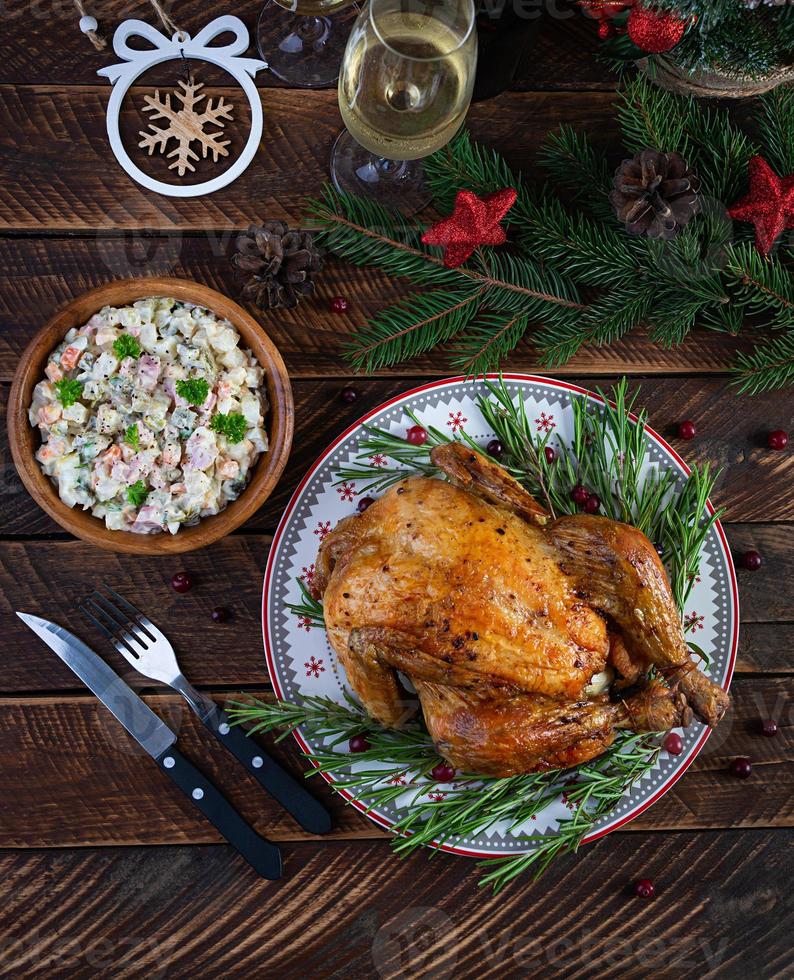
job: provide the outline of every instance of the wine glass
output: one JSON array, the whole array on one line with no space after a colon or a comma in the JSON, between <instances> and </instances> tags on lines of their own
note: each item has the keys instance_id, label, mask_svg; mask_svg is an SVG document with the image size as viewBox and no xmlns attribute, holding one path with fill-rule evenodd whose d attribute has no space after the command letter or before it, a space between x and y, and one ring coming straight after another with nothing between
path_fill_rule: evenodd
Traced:
<instances>
[{"instance_id":1,"label":"wine glass","mask_svg":"<svg viewBox=\"0 0 794 980\"><path fill-rule=\"evenodd\" d=\"M337 79L347 37L359 9L352 0L268 0L260 14L257 25L257 46L261 56L275 76L293 86L312 88L332 85Z\"/></svg>"},{"instance_id":2,"label":"wine glass","mask_svg":"<svg viewBox=\"0 0 794 980\"><path fill-rule=\"evenodd\" d=\"M371 0L358 16L350 34L339 74L339 104L346 130L338 137L332 153L331 174L338 190L366 196L411 215L429 202L420 159L443 147L461 127L470 103L476 68L477 38L473 0Z\"/></svg>"}]
</instances>

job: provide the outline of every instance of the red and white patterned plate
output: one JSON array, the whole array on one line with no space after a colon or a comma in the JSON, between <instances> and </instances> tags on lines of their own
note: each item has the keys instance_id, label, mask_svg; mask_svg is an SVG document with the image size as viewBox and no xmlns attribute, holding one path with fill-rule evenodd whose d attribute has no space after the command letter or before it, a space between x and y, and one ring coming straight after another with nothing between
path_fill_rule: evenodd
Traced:
<instances>
[{"instance_id":1,"label":"red and white patterned plate","mask_svg":"<svg viewBox=\"0 0 794 980\"><path fill-rule=\"evenodd\" d=\"M286 604L300 601L298 579L309 582L319 542L340 519L354 511L359 488L353 482L335 486L338 469L354 464L364 432L362 422L403 435L411 423L405 410L413 411L424 423L452 433L461 429L483 446L493 437L475 403L482 385L459 378L424 385L377 407L340 435L310 469L295 492L278 527L268 559L263 590L263 631L267 665L277 697L298 703L304 695L323 695L342 702L347 679L321 629L311 627L286 610ZM727 689L732 676L738 637L738 600L734 568L722 527L717 523L706 538L699 577L692 591L685 615L693 624L690 635L711 659L710 676ZM663 752L654 768L639 780L611 814L599 821L585 840L593 840L634 818L664 794L691 764L708 737L709 729L697 722L681 733L684 749L677 758ZM601 399L570 383L526 375L503 375L511 396L521 395L539 432L552 431L552 439L570 437L573 427L572 398L584 394L598 404ZM531 849L531 835L552 833L567 812L564 793L526 826L513 829L498 824L487 831L443 845L443 849L468 856L487 857L516 854ZM650 466L673 470L683 480L689 469L675 451L651 429L646 429ZM360 803L353 803L378 824L389 828L408 801L408 797L371 811ZM294 733L302 749L310 753L322 747L300 730Z\"/></svg>"}]
</instances>

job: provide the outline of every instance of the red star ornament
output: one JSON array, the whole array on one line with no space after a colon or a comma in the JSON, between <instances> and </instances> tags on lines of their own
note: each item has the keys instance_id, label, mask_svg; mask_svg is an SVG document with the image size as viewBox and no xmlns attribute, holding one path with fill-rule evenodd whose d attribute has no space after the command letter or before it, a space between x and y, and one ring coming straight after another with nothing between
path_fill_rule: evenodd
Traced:
<instances>
[{"instance_id":1,"label":"red star ornament","mask_svg":"<svg viewBox=\"0 0 794 980\"><path fill-rule=\"evenodd\" d=\"M749 193L730 207L727 212L730 217L736 220L749 222L755 225L755 246L762 255L768 254L780 233L787 228L794 228L794 174L783 177L777 176L762 156L755 156L750 159L748 168L750 185Z\"/></svg>"},{"instance_id":2,"label":"red star ornament","mask_svg":"<svg viewBox=\"0 0 794 980\"><path fill-rule=\"evenodd\" d=\"M514 188L506 188L481 198L469 190L462 190L457 193L453 213L426 230L421 239L424 244L444 247L444 265L449 268L457 267L467 260L479 245L499 245L506 241L506 233L499 223L515 202L517 194Z\"/></svg>"}]
</instances>

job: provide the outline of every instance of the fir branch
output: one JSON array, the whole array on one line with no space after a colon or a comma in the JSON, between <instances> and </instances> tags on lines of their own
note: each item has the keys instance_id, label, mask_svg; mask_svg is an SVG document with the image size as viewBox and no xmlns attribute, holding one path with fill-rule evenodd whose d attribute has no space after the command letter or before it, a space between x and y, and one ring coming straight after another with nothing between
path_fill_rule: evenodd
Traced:
<instances>
[{"instance_id":1,"label":"fir branch","mask_svg":"<svg viewBox=\"0 0 794 980\"><path fill-rule=\"evenodd\" d=\"M586 136L578 133L570 126L562 125L557 131L549 134L539 150L538 160L558 186L569 187L575 194L575 200L587 208L598 218L612 221L616 219L608 198L612 183L605 155L594 148Z\"/></svg>"},{"instance_id":2,"label":"fir branch","mask_svg":"<svg viewBox=\"0 0 794 980\"><path fill-rule=\"evenodd\" d=\"M528 317L520 312L506 319L496 314L486 314L479 317L475 325L467 333L466 338L457 345L452 363L468 377L481 375L498 366L500 360L514 350L528 328Z\"/></svg>"},{"instance_id":3,"label":"fir branch","mask_svg":"<svg viewBox=\"0 0 794 980\"><path fill-rule=\"evenodd\" d=\"M694 166L701 180L703 192L711 198L730 204L738 195L745 181L749 159L757 150L751 139L733 124L726 110L715 109L693 98L679 98L679 111L685 118L685 129L691 148L688 162Z\"/></svg>"},{"instance_id":4,"label":"fir branch","mask_svg":"<svg viewBox=\"0 0 794 980\"><path fill-rule=\"evenodd\" d=\"M581 304L565 295L559 296L542 289L535 289L464 266L448 269L439 255L428 252L418 245L420 234L406 230L405 222L400 216L361 198L338 192L327 186L325 190L326 202L310 201L312 216L323 225L317 234L321 244L359 265L375 265L394 275L407 276L420 283L460 286L467 282L512 293L528 299L538 299L572 308L583 308Z\"/></svg>"},{"instance_id":5,"label":"fir branch","mask_svg":"<svg viewBox=\"0 0 794 980\"><path fill-rule=\"evenodd\" d=\"M617 115L625 146L632 153L637 153L647 147L663 152L678 151L686 160L689 148L685 128L685 116L682 112L679 97L651 82L643 73L626 82L619 96Z\"/></svg>"},{"instance_id":6,"label":"fir branch","mask_svg":"<svg viewBox=\"0 0 794 980\"><path fill-rule=\"evenodd\" d=\"M464 330L476 314L485 290L482 286L476 290L462 291L438 290L421 294L411 294L393 305L384 309L364 326L357 329L344 349L355 369L370 373L416 356L449 339Z\"/></svg>"},{"instance_id":7,"label":"fir branch","mask_svg":"<svg viewBox=\"0 0 794 980\"><path fill-rule=\"evenodd\" d=\"M513 223L522 211L526 191L520 172L514 172L499 153L481 144L472 142L469 131L464 128L447 145L423 161L426 181L431 192L436 209L442 213L452 212L456 195L460 189L468 189L481 196L512 186L517 192L517 200L506 219L507 223Z\"/></svg>"},{"instance_id":8,"label":"fir branch","mask_svg":"<svg viewBox=\"0 0 794 980\"><path fill-rule=\"evenodd\" d=\"M602 346L618 340L644 320L650 311L654 297L653 290L640 281L633 285L614 289L592 303L582 316L569 318L556 324L548 323L536 333L534 339L543 363L553 367L566 363L584 346Z\"/></svg>"},{"instance_id":9,"label":"fir branch","mask_svg":"<svg viewBox=\"0 0 794 980\"><path fill-rule=\"evenodd\" d=\"M782 388L794 383L794 331L767 341L765 345L757 347L752 353L740 354L733 369L734 383L742 393L755 394L765 391Z\"/></svg>"},{"instance_id":10,"label":"fir branch","mask_svg":"<svg viewBox=\"0 0 794 980\"><path fill-rule=\"evenodd\" d=\"M760 255L755 247L749 244L741 244L726 249L726 271L733 279L736 300L746 312L765 317L765 322L776 328L794 328L794 285L789 269L773 256L765 257Z\"/></svg>"},{"instance_id":11,"label":"fir branch","mask_svg":"<svg viewBox=\"0 0 794 980\"><path fill-rule=\"evenodd\" d=\"M764 155L772 168L780 175L791 174L794 170L794 88L781 85L760 96L761 111L758 121Z\"/></svg>"},{"instance_id":12,"label":"fir branch","mask_svg":"<svg viewBox=\"0 0 794 980\"><path fill-rule=\"evenodd\" d=\"M615 286L637 278L643 259L642 243L625 235L612 213L607 224L596 221L579 212L569 212L557 198L544 195L539 200L528 203L520 240L524 247L553 268L587 285L598 286Z\"/></svg>"}]
</instances>

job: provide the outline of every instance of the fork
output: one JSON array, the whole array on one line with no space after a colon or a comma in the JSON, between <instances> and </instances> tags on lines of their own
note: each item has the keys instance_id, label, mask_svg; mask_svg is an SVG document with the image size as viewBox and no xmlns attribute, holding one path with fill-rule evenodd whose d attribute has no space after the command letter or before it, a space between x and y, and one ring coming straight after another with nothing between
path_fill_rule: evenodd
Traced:
<instances>
[{"instance_id":1,"label":"fork","mask_svg":"<svg viewBox=\"0 0 794 980\"><path fill-rule=\"evenodd\" d=\"M226 713L211 700L193 687L180 670L173 647L165 635L134 606L108 586L102 586L112 599L96 590L78 606L81 611L111 642L119 653L142 675L165 684L180 693L208 729L245 767L271 796L283 806L306 831L315 834L326 834L331 828L331 815L296 779L271 758L241 729L232 725Z\"/></svg>"}]
</instances>

